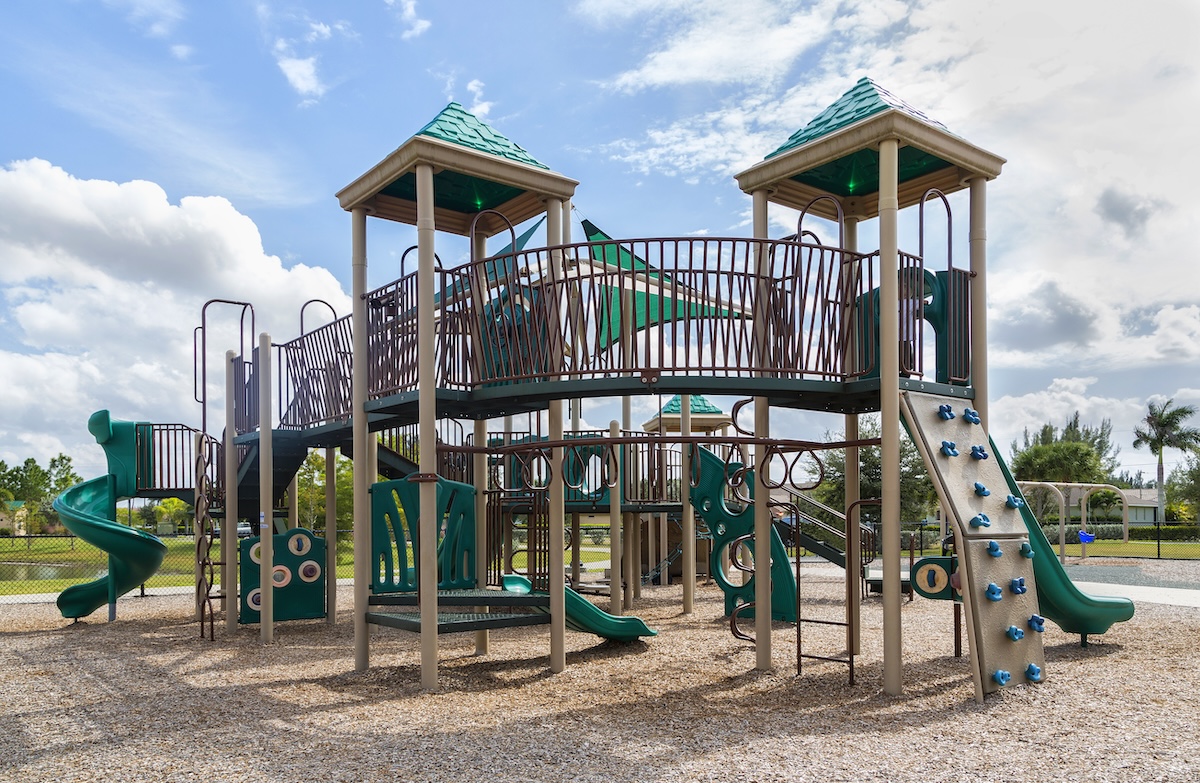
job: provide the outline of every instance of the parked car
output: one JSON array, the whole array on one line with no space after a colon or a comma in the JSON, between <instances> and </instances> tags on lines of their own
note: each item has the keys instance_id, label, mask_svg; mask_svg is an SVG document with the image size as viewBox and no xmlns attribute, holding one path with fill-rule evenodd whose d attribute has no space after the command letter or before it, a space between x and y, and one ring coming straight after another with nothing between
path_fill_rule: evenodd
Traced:
<instances>
[{"instance_id":1,"label":"parked car","mask_svg":"<svg viewBox=\"0 0 1200 783\"><path fill-rule=\"evenodd\" d=\"M252 536L254 533L251 524L248 522L239 522L237 525L237 535L239 538Z\"/></svg>"}]
</instances>

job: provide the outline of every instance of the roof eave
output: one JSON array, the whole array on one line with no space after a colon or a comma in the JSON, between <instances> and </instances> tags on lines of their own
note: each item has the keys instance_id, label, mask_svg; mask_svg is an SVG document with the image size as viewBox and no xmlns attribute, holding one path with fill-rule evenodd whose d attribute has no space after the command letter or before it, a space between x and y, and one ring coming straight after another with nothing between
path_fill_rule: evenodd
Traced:
<instances>
[{"instance_id":1,"label":"roof eave","mask_svg":"<svg viewBox=\"0 0 1200 783\"><path fill-rule=\"evenodd\" d=\"M409 139L385 158L336 194L341 207L347 211L360 207L375 209L377 200L401 201L378 196L384 189L422 163L431 165L435 171L449 170L519 189L533 195L537 201L546 198L565 200L572 198L579 183L553 171L474 150L431 137L418 135ZM402 221L403 210L394 210L395 216L388 216L376 210L383 217ZM508 216L514 223L523 222ZM519 197L508 203L520 201Z\"/></svg>"},{"instance_id":2,"label":"roof eave","mask_svg":"<svg viewBox=\"0 0 1200 783\"><path fill-rule=\"evenodd\" d=\"M941 128L931 125L897 109L888 109L851 125L765 160L736 175L739 187L748 194L762 189L780 191L782 185L798 174L809 171L863 149L878 147L879 143L890 138L898 139L902 146L913 146L948 162L960 182L954 189L962 188L961 181L980 176L990 179L998 178L1005 159L973 145ZM772 200L801 210L809 201L794 204L772 196ZM842 197L834 197L841 201L847 201ZM815 192L815 187L806 189Z\"/></svg>"}]
</instances>

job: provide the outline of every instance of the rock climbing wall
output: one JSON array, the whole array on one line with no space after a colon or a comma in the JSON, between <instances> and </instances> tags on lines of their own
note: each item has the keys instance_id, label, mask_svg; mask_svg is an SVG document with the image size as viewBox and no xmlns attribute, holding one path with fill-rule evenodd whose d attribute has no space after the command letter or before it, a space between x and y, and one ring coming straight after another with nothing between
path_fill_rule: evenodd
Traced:
<instances>
[{"instance_id":1,"label":"rock climbing wall","mask_svg":"<svg viewBox=\"0 0 1200 783\"><path fill-rule=\"evenodd\" d=\"M1033 552L1020 511L1023 500L1008 494L1007 485L995 458L988 452L989 440L976 412L967 406L965 400L904 391L901 408L910 433L925 460L944 509L955 528L962 592L978 697L1019 683L1040 682L1046 676L1042 637L1044 620L1038 613L1037 591L1034 583Z\"/></svg>"}]
</instances>

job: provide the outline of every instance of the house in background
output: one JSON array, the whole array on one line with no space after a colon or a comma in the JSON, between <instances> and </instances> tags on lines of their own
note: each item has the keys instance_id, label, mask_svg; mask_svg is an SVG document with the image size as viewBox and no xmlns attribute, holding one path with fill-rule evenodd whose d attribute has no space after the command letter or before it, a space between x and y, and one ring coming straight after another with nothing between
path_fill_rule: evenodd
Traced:
<instances>
[{"instance_id":1,"label":"house in background","mask_svg":"<svg viewBox=\"0 0 1200 783\"><path fill-rule=\"evenodd\" d=\"M13 500L0 502L0 528L11 530L12 534L18 536L26 535L25 521L29 511L25 506L25 501Z\"/></svg>"}]
</instances>

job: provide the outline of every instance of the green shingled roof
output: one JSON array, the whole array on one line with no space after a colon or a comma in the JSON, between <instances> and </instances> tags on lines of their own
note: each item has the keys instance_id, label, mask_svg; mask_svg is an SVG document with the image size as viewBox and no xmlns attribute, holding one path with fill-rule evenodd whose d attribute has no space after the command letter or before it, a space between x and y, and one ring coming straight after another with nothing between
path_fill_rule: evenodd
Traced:
<instances>
[{"instance_id":1,"label":"green shingled roof","mask_svg":"<svg viewBox=\"0 0 1200 783\"><path fill-rule=\"evenodd\" d=\"M548 167L538 161L522 148L464 109L460 104L452 102L414 136L427 136L472 150L543 169L549 171ZM435 174L435 207L460 213L471 214L499 207L523 193L523 189L450 170L443 170ZM382 189L381 194L407 201L416 201L416 180L414 172L408 172Z\"/></svg>"},{"instance_id":2,"label":"green shingled roof","mask_svg":"<svg viewBox=\"0 0 1200 783\"><path fill-rule=\"evenodd\" d=\"M690 398L690 413L695 414L713 414L720 415L724 413L721 409L706 399L703 395L693 394ZM682 411L681 395L675 395L662 409L661 414L668 415L680 415Z\"/></svg>"},{"instance_id":3,"label":"green shingled roof","mask_svg":"<svg viewBox=\"0 0 1200 783\"><path fill-rule=\"evenodd\" d=\"M431 121L416 134L428 136L471 149L548 170L546 166L532 157L529 153L455 102L451 102Z\"/></svg>"},{"instance_id":4,"label":"green shingled roof","mask_svg":"<svg viewBox=\"0 0 1200 783\"><path fill-rule=\"evenodd\" d=\"M842 96L805 126L790 137L787 142L764 159L769 159L834 133L867 118L888 110L900 111L924 123L945 131L945 126L904 102L865 76ZM879 169L878 150L862 149L841 158L794 176L794 180L841 197L859 196L879 191ZM953 164L913 146L905 145L898 152L898 179L902 184Z\"/></svg>"},{"instance_id":5,"label":"green shingled roof","mask_svg":"<svg viewBox=\"0 0 1200 783\"><path fill-rule=\"evenodd\" d=\"M889 109L896 109L927 123L944 129L943 125L901 100L867 77L863 77L853 87L806 125L794 133L782 146L765 157L765 160L851 125L865 118Z\"/></svg>"}]
</instances>

